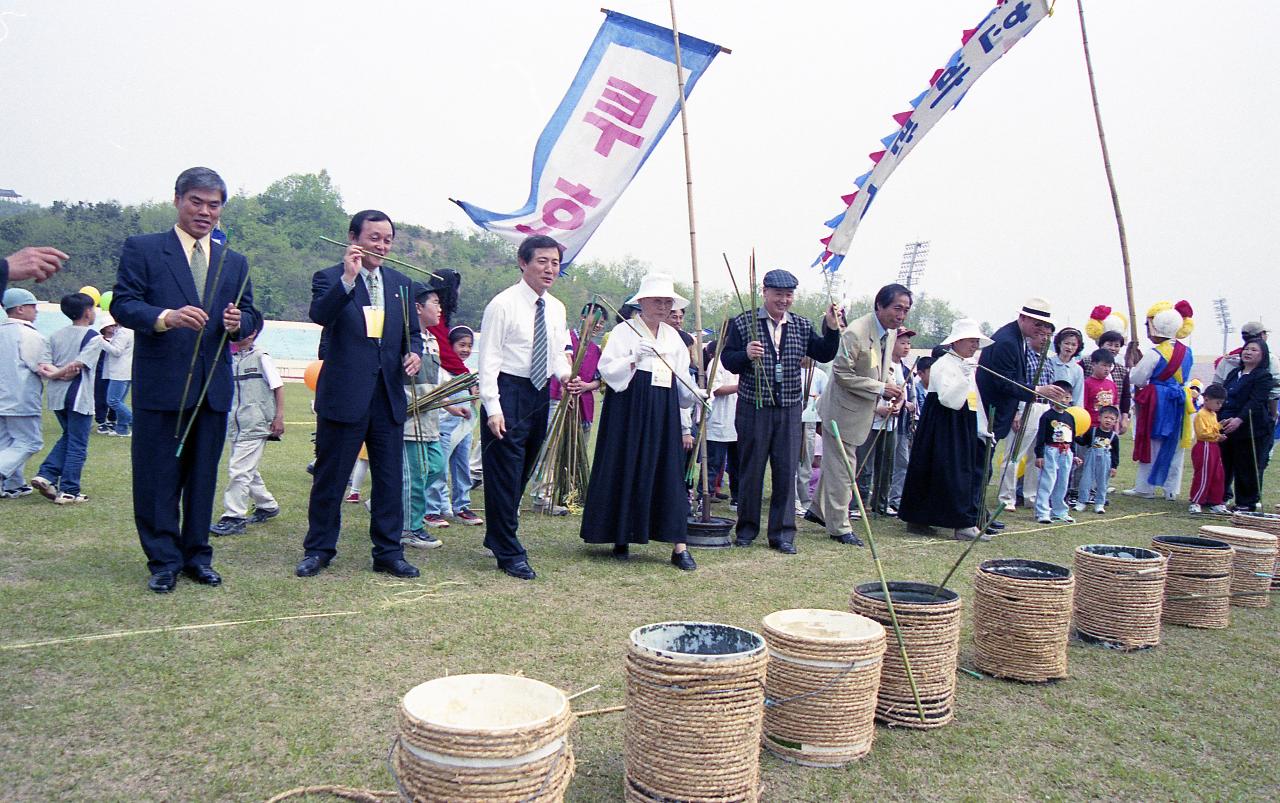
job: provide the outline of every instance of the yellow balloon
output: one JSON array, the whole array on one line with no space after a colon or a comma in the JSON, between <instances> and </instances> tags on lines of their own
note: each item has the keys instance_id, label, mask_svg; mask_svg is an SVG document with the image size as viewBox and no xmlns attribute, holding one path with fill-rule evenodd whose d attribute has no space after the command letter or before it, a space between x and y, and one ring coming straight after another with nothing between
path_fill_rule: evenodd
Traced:
<instances>
[{"instance_id":1,"label":"yellow balloon","mask_svg":"<svg viewBox=\"0 0 1280 803\"><path fill-rule=\"evenodd\" d=\"M101 293L96 287L90 286L84 286L77 292L88 296L93 299L94 305L97 305L101 297Z\"/></svg>"},{"instance_id":2,"label":"yellow balloon","mask_svg":"<svg viewBox=\"0 0 1280 803\"><path fill-rule=\"evenodd\" d=\"M1091 417L1089 413L1085 408L1078 406L1067 407L1067 412L1071 414L1074 420L1075 435L1078 437L1082 436L1087 432L1091 425Z\"/></svg>"}]
</instances>

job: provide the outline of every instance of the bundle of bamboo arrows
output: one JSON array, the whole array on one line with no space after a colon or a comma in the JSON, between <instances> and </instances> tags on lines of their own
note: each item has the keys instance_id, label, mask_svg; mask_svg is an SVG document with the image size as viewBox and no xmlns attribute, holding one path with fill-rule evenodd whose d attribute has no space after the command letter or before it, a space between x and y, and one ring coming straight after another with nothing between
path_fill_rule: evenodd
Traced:
<instances>
[{"instance_id":1,"label":"bundle of bamboo arrows","mask_svg":"<svg viewBox=\"0 0 1280 803\"><path fill-rule=\"evenodd\" d=\"M469 372L453 378L426 392L420 393L408 406L408 414L414 415L456 404L465 404L478 399L476 395L471 395L455 398L449 398L458 392L477 385L478 378L476 373Z\"/></svg>"}]
</instances>

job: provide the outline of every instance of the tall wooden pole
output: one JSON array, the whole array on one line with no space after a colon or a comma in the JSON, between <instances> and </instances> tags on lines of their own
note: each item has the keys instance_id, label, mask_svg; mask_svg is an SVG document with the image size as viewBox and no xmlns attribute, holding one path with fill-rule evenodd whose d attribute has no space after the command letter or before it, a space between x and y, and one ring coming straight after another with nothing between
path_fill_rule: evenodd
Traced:
<instances>
[{"instance_id":1,"label":"tall wooden pole","mask_svg":"<svg viewBox=\"0 0 1280 803\"><path fill-rule=\"evenodd\" d=\"M1109 187L1118 230L1123 265L1131 332L1129 351L1131 354L1138 346L1138 324L1127 238L1101 116L1085 24L1082 0L1077 0L1078 14L1083 48L1096 125L1103 158L1105 172Z\"/></svg>"},{"instance_id":2,"label":"tall wooden pole","mask_svg":"<svg viewBox=\"0 0 1280 803\"><path fill-rule=\"evenodd\" d=\"M695 331L694 335L695 357L699 387L706 389L707 385L703 362L702 334L703 330L700 285L698 265L692 177L684 77L677 19L674 0L669 0L674 47L686 180L687 209L688 213ZM701 478L702 521L709 521L710 513L706 444L705 438L698 438L698 443ZM706 426L707 413L704 407L702 426Z\"/></svg>"}]
</instances>

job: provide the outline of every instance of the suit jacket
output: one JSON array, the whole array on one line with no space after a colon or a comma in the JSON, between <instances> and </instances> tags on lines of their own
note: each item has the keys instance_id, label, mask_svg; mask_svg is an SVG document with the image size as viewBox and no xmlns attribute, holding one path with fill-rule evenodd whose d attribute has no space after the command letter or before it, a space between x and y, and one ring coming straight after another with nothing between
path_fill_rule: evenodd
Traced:
<instances>
[{"instance_id":1,"label":"suit jacket","mask_svg":"<svg viewBox=\"0 0 1280 803\"><path fill-rule=\"evenodd\" d=\"M201 305L209 314L185 402L187 409L195 404L206 379L213 374L205 400L215 412L228 412L233 397L229 345L217 349L223 333L222 310L234 301L243 281L245 289L239 304L242 332L256 328L262 318L253 305L253 292L245 256L212 242L203 305L197 292L189 264L177 234L172 229L165 232L129 237L122 248L110 312L119 324L135 332L133 363L133 402L137 408L160 411L177 411L183 408L183 392L199 333L189 328L155 332L155 321L164 310Z\"/></svg>"},{"instance_id":2,"label":"suit jacket","mask_svg":"<svg viewBox=\"0 0 1280 803\"><path fill-rule=\"evenodd\" d=\"M888 341L887 354L882 352L874 313L869 313L850 323L840 337L840 349L832 364L831 379L819 402L819 413L823 421L835 420L839 427L842 440L855 444L862 444L870 434L877 403L884 391L888 365L896 335Z\"/></svg>"},{"instance_id":3,"label":"suit jacket","mask_svg":"<svg viewBox=\"0 0 1280 803\"><path fill-rule=\"evenodd\" d=\"M402 358L411 351L421 357L423 348L419 320L415 312L410 280L404 275L385 266L381 267L385 317L382 341L367 336L363 308L371 303L363 277L357 276L354 289L348 293L342 283L343 265L339 263L314 273L312 283L311 319L323 327L322 338L323 365L318 378L315 407L318 414L341 423L357 423L369 412L379 374L390 402L394 424L403 424L407 415ZM403 299L408 299L409 342L405 340L405 319Z\"/></svg>"},{"instance_id":4,"label":"suit jacket","mask_svg":"<svg viewBox=\"0 0 1280 803\"><path fill-rule=\"evenodd\" d=\"M980 352L979 365L1023 385L1030 385L1027 375L1024 339L1016 320L1000 328L992 337L994 343ZM1031 393L989 374L979 369L975 379L983 408L994 408L994 416L991 421L992 433L996 439L1002 439L1010 433L1019 403L1032 401L1034 397Z\"/></svg>"}]
</instances>

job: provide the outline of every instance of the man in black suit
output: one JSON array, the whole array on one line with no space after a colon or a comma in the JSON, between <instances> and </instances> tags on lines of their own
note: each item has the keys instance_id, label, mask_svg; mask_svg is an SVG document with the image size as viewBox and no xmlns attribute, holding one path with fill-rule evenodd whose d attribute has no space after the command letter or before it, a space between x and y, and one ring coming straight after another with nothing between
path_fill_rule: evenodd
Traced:
<instances>
[{"instance_id":1,"label":"man in black suit","mask_svg":"<svg viewBox=\"0 0 1280 803\"><path fill-rule=\"evenodd\" d=\"M404 559L400 538L402 526L402 439L407 410L404 381L420 369L423 345L409 278L382 264L394 241L394 225L387 215L374 209L358 212L349 223L349 246L342 262L313 274L310 318L323 327L324 362L318 380L315 408L317 414L316 459L303 558L295 569L299 577L315 576L336 556L343 493L363 442L367 446L372 480L371 531L373 570L407 578L420 576L417 568Z\"/></svg>"},{"instance_id":2,"label":"man in black suit","mask_svg":"<svg viewBox=\"0 0 1280 803\"><path fill-rule=\"evenodd\" d=\"M993 345L982 349L978 364L988 370L978 369L976 380L981 406L994 412L989 424L992 434L997 441L1009 439L1020 404L1041 402L1044 396L1067 405L1071 403L1070 394L1053 385L1054 377L1049 366L1040 366L1041 354L1054 328L1048 301L1033 297L1024 304L1017 319L1003 326L992 335ZM1030 430L1019 445L1018 452L1009 462L1012 467L1030 449L1038 422L1037 411L1033 408L1032 417L1027 423ZM1001 500L1012 511L1014 476L1011 468L1000 479ZM1038 383L1033 394L1028 388L1038 377ZM1011 438L1004 448L1012 450Z\"/></svg>"},{"instance_id":3,"label":"man in black suit","mask_svg":"<svg viewBox=\"0 0 1280 803\"><path fill-rule=\"evenodd\" d=\"M201 166L180 173L175 185L176 227L166 232L130 237L124 242L110 311L119 324L136 332L133 369L134 431L131 443L135 521L151 574L148 587L157 594L173 591L179 570L200 584L218 586L222 578L211 568L212 552L208 540L218 468L232 395L229 349L221 335L234 342L241 330L252 331L260 325L245 257L211 240L226 199L226 185L216 172ZM178 456L179 437L190 423L190 433ZM207 382L207 395L199 400ZM236 295L244 287L237 306Z\"/></svg>"}]
</instances>

